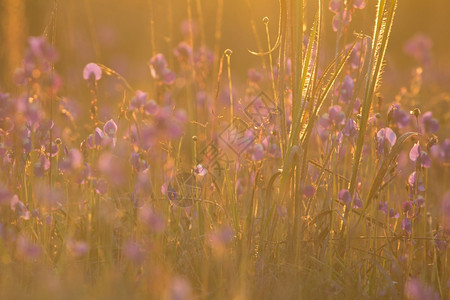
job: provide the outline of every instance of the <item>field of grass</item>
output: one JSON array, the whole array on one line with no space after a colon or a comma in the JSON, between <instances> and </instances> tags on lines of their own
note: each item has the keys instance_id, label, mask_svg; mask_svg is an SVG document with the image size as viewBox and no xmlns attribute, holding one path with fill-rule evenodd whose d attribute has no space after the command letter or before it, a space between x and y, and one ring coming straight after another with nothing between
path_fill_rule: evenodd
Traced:
<instances>
[{"instance_id":1,"label":"field of grass","mask_svg":"<svg viewBox=\"0 0 450 300\"><path fill-rule=\"evenodd\" d=\"M449 44L425 31L406 32L404 22L416 22L401 13L410 0L328 0L230 1L218 0L118 1L47 1L3 0L0 9L0 299L450 299L450 266L448 245L450 238L450 64L445 50ZM441 14L436 0L436 23ZM142 31L131 30L142 22Z\"/></svg>"}]
</instances>

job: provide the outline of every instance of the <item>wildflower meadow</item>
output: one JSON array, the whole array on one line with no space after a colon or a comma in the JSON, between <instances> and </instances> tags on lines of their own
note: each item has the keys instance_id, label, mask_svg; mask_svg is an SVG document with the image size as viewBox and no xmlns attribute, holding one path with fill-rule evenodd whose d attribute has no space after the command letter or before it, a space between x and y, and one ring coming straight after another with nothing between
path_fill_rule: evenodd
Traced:
<instances>
[{"instance_id":1,"label":"wildflower meadow","mask_svg":"<svg viewBox=\"0 0 450 300\"><path fill-rule=\"evenodd\" d=\"M110 0L1 0L0 13L0 299L450 299L450 45L447 1L389 0L142 0L128 1Z\"/></svg>"}]
</instances>

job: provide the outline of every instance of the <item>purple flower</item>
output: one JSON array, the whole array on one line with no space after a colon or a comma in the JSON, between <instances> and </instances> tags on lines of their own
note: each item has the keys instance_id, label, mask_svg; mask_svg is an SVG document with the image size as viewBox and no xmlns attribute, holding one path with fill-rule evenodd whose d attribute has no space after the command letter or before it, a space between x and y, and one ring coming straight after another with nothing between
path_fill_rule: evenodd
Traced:
<instances>
[{"instance_id":1,"label":"purple flower","mask_svg":"<svg viewBox=\"0 0 450 300\"><path fill-rule=\"evenodd\" d=\"M167 84L169 85L174 83L175 79L175 73L172 72L168 67L168 65L165 58L163 54L159 53L152 57L149 63L151 71L153 78L162 83Z\"/></svg>"},{"instance_id":2,"label":"purple flower","mask_svg":"<svg viewBox=\"0 0 450 300\"><path fill-rule=\"evenodd\" d=\"M445 227L450 228L450 191L447 191L444 195L442 202L442 207L443 223Z\"/></svg>"},{"instance_id":3,"label":"purple flower","mask_svg":"<svg viewBox=\"0 0 450 300\"><path fill-rule=\"evenodd\" d=\"M362 39L362 40L356 43L352 51L348 60L350 63L352 69L355 70L361 67L363 62L363 53L365 53L367 46L367 39ZM352 44L347 44L345 48L347 52L351 48Z\"/></svg>"},{"instance_id":4,"label":"purple flower","mask_svg":"<svg viewBox=\"0 0 450 300\"><path fill-rule=\"evenodd\" d=\"M405 201L404 203L403 201L402 208L404 213L408 213L412 211L412 202L410 201Z\"/></svg>"},{"instance_id":5,"label":"purple flower","mask_svg":"<svg viewBox=\"0 0 450 300\"><path fill-rule=\"evenodd\" d=\"M362 201L357 192L354 193L353 202L353 207L356 208L362 208L363 206L363 205Z\"/></svg>"},{"instance_id":6,"label":"purple flower","mask_svg":"<svg viewBox=\"0 0 450 300\"><path fill-rule=\"evenodd\" d=\"M384 128L383 128L378 131L376 136L377 142L377 151L379 155L384 154L385 150L385 149L389 149L391 147L395 144L397 138L395 132L394 132L388 127Z\"/></svg>"},{"instance_id":7,"label":"purple flower","mask_svg":"<svg viewBox=\"0 0 450 300\"><path fill-rule=\"evenodd\" d=\"M399 104L393 104L388 113L389 116L391 116L393 122L395 122L397 124L398 128L403 128L408 126L409 124L409 115L401 109Z\"/></svg>"},{"instance_id":8,"label":"purple flower","mask_svg":"<svg viewBox=\"0 0 450 300\"><path fill-rule=\"evenodd\" d=\"M423 34L419 33L414 36L405 44L403 49L405 53L413 57L418 63L427 65L427 64L431 63L431 51L433 44L431 38Z\"/></svg>"},{"instance_id":9,"label":"purple flower","mask_svg":"<svg viewBox=\"0 0 450 300\"><path fill-rule=\"evenodd\" d=\"M336 14L340 12L343 4L343 1L341 0L330 0L329 6L329 10L334 13Z\"/></svg>"},{"instance_id":10,"label":"purple flower","mask_svg":"<svg viewBox=\"0 0 450 300\"><path fill-rule=\"evenodd\" d=\"M175 277L170 284L169 293L169 295L167 299L176 300L187 300L192 299L192 288L189 282L185 279L181 277Z\"/></svg>"},{"instance_id":11,"label":"purple flower","mask_svg":"<svg viewBox=\"0 0 450 300\"><path fill-rule=\"evenodd\" d=\"M399 218L399 213L396 212L395 209L391 208L389 210L389 217L392 218Z\"/></svg>"},{"instance_id":12,"label":"purple flower","mask_svg":"<svg viewBox=\"0 0 450 300\"><path fill-rule=\"evenodd\" d=\"M381 203L383 202L379 202L378 206L378 210L382 211L386 216L388 213L388 207L387 202Z\"/></svg>"},{"instance_id":13,"label":"purple flower","mask_svg":"<svg viewBox=\"0 0 450 300\"><path fill-rule=\"evenodd\" d=\"M353 3L353 7L357 9L364 9L366 5L366 0L354 0Z\"/></svg>"},{"instance_id":14,"label":"purple flower","mask_svg":"<svg viewBox=\"0 0 450 300\"><path fill-rule=\"evenodd\" d=\"M408 218L404 218L401 223L401 229L410 234L412 233L412 223L410 219Z\"/></svg>"},{"instance_id":15,"label":"purple flower","mask_svg":"<svg viewBox=\"0 0 450 300\"><path fill-rule=\"evenodd\" d=\"M326 129L330 127L331 125L331 123L330 118L328 113L325 113L319 118L318 123L321 127Z\"/></svg>"},{"instance_id":16,"label":"purple flower","mask_svg":"<svg viewBox=\"0 0 450 300\"><path fill-rule=\"evenodd\" d=\"M193 55L191 46L184 42L180 42L174 50L174 55L181 61L185 63L189 63L191 61L192 55Z\"/></svg>"},{"instance_id":17,"label":"purple flower","mask_svg":"<svg viewBox=\"0 0 450 300\"><path fill-rule=\"evenodd\" d=\"M27 208L19 199L17 195L14 195L11 199L10 206L12 211L16 212L18 216L19 217L25 220L29 220L30 216L30 213Z\"/></svg>"},{"instance_id":18,"label":"purple flower","mask_svg":"<svg viewBox=\"0 0 450 300\"><path fill-rule=\"evenodd\" d=\"M351 18L351 13L349 10L345 9L343 10L345 11L337 13L333 18L332 25L333 31L336 32L341 28L342 28L348 25L351 21L352 17Z\"/></svg>"},{"instance_id":19,"label":"purple flower","mask_svg":"<svg viewBox=\"0 0 450 300\"><path fill-rule=\"evenodd\" d=\"M97 81L101 79L102 75L102 70L97 64L93 63L88 63L83 70L83 78L86 80L92 81L93 80Z\"/></svg>"},{"instance_id":20,"label":"purple flower","mask_svg":"<svg viewBox=\"0 0 450 300\"><path fill-rule=\"evenodd\" d=\"M180 25L180 29L181 33L185 36L189 36L191 31L193 31L192 32L194 36L197 35L198 31L199 31L197 23L193 20L186 19L182 21Z\"/></svg>"},{"instance_id":21,"label":"purple flower","mask_svg":"<svg viewBox=\"0 0 450 300\"><path fill-rule=\"evenodd\" d=\"M50 167L50 160L45 156L47 155L41 155L38 161L34 164L33 169L34 174L36 177L40 177L44 176L46 170L47 171Z\"/></svg>"},{"instance_id":22,"label":"purple flower","mask_svg":"<svg viewBox=\"0 0 450 300\"><path fill-rule=\"evenodd\" d=\"M413 171L408 178L408 185L409 185L411 190L414 191L414 190L417 186L417 190L420 192L425 190L425 189L421 181L418 177L418 175L416 171Z\"/></svg>"},{"instance_id":23,"label":"purple flower","mask_svg":"<svg viewBox=\"0 0 450 300\"><path fill-rule=\"evenodd\" d=\"M111 119L105 123L103 131L107 134L106 135L110 137L111 138L115 138L117 131L118 128L117 127L116 123Z\"/></svg>"},{"instance_id":24,"label":"purple flower","mask_svg":"<svg viewBox=\"0 0 450 300\"><path fill-rule=\"evenodd\" d=\"M130 102L129 110L138 110L144 106L147 100L148 96L148 94L140 90L137 90L135 95Z\"/></svg>"},{"instance_id":25,"label":"purple flower","mask_svg":"<svg viewBox=\"0 0 450 300\"><path fill-rule=\"evenodd\" d=\"M343 125L345 121L345 114L342 110L341 106L337 105L336 105L329 108L329 112L328 113L330 121L337 125Z\"/></svg>"},{"instance_id":26,"label":"purple flower","mask_svg":"<svg viewBox=\"0 0 450 300\"><path fill-rule=\"evenodd\" d=\"M425 206L425 198L424 200L423 196L420 195L412 202L416 205L422 208Z\"/></svg>"},{"instance_id":27,"label":"purple flower","mask_svg":"<svg viewBox=\"0 0 450 300\"><path fill-rule=\"evenodd\" d=\"M153 232L160 233L161 233L165 230L166 226L166 222L163 216L154 211L155 210L148 206L143 206L145 207L140 208L139 214L139 218L142 224L143 224L147 227L146 228Z\"/></svg>"},{"instance_id":28,"label":"purple flower","mask_svg":"<svg viewBox=\"0 0 450 300\"><path fill-rule=\"evenodd\" d=\"M387 202L384 202L384 204L381 202L379 202L379 210L381 211L386 215L387 215L391 218L398 218L399 216L399 214L392 208L391 207L388 212L388 204Z\"/></svg>"},{"instance_id":29,"label":"purple flower","mask_svg":"<svg viewBox=\"0 0 450 300\"><path fill-rule=\"evenodd\" d=\"M442 144L442 151L443 161L446 163L450 163L450 138L446 138Z\"/></svg>"},{"instance_id":30,"label":"purple flower","mask_svg":"<svg viewBox=\"0 0 450 300\"><path fill-rule=\"evenodd\" d=\"M100 146L102 144L102 140L103 140L105 136L103 131L100 128L96 127L94 131L94 138L95 144L96 146Z\"/></svg>"},{"instance_id":31,"label":"purple flower","mask_svg":"<svg viewBox=\"0 0 450 300\"><path fill-rule=\"evenodd\" d=\"M422 151L421 150L420 145L421 144L417 143L411 148L409 155L411 161L419 163L421 167L427 168L431 167L431 160L426 152Z\"/></svg>"},{"instance_id":32,"label":"purple flower","mask_svg":"<svg viewBox=\"0 0 450 300\"><path fill-rule=\"evenodd\" d=\"M354 84L352 77L350 75L346 75L344 79L344 82L341 87L340 96L340 101L343 101L344 103L348 103L352 97L353 96L353 92Z\"/></svg>"},{"instance_id":33,"label":"purple flower","mask_svg":"<svg viewBox=\"0 0 450 300\"><path fill-rule=\"evenodd\" d=\"M203 165L199 164L195 167L194 171L194 175L195 173L196 178L203 178L208 172L207 170Z\"/></svg>"},{"instance_id":34,"label":"purple flower","mask_svg":"<svg viewBox=\"0 0 450 300\"><path fill-rule=\"evenodd\" d=\"M35 260L39 258L41 254L41 248L35 245L27 238L23 236L20 236L17 240L16 244L16 248L17 254L19 257L25 260Z\"/></svg>"},{"instance_id":35,"label":"purple flower","mask_svg":"<svg viewBox=\"0 0 450 300\"><path fill-rule=\"evenodd\" d=\"M102 195L106 194L106 193L108 190L108 183L105 178L100 178L94 181L94 187L97 194Z\"/></svg>"},{"instance_id":36,"label":"purple flower","mask_svg":"<svg viewBox=\"0 0 450 300\"><path fill-rule=\"evenodd\" d=\"M350 117L346 123L342 133L346 136L352 138L357 136L358 131L356 122L352 119Z\"/></svg>"},{"instance_id":37,"label":"purple flower","mask_svg":"<svg viewBox=\"0 0 450 300\"><path fill-rule=\"evenodd\" d=\"M434 291L431 287L428 286L423 283L418 279L412 278L414 279L409 279L405 284L404 292L407 299L412 300L439 300L440 298L438 293Z\"/></svg>"},{"instance_id":38,"label":"purple flower","mask_svg":"<svg viewBox=\"0 0 450 300\"><path fill-rule=\"evenodd\" d=\"M260 82L262 79L262 74L258 72L254 69L249 69L247 74L249 81L256 84Z\"/></svg>"},{"instance_id":39,"label":"purple flower","mask_svg":"<svg viewBox=\"0 0 450 300\"><path fill-rule=\"evenodd\" d=\"M304 193L305 197L309 198L313 197L316 191L316 189L312 186L310 185L306 185L308 186L305 186L303 190L303 195Z\"/></svg>"},{"instance_id":40,"label":"purple flower","mask_svg":"<svg viewBox=\"0 0 450 300\"><path fill-rule=\"evenodd\" d=\"M90 248L89 244L87 242L81 241L69 240L66 245L68 247L67 248L72 255L77 258L84 256L89 252Z\"/></svg>"},{"instance_id":41,"label":"purple flower","mask_svg":"<svg viewBox=\"0 0 450 300\"><path fill-rule=\"evenodd\" d=\"M434 243L436 247L437 250L441 252L445 252L446 251L448 247L448 243L446 239L445 241L445 236L441 234L436 234L434 237Z\"/></svg>"},{"instance_id":42,"label":"purple flower","mask_svg":"<svg viewBox=\"0 0 450 300\"><path fill-rule=\"evenodd\" d=\"M352 198L350 192L346 189L344 189L339 192L338 199L344 203L344 204L348 205L352 202Z\"/></svg>"},{"instance_id":43,"label":"purple flower","mask_svg":"<svg viewBox=\"0 0 450 300\"><path fill-rule=\"evenodd\" d=\"M156 102L152 99L153 100L149 100L144 106L144 112L148 115L154 115L158 112L158 108L159 108Z\"/></svg>"},{"instance_id":44,"label":"purple flower","mask_svg":"<svg viewBox=\"0 0 450 300\"><path fill-rule=\"evenodd\" d=\"M262 144L257 144L253 146L253 150L252 159L254 161L260 161L264 158L265 152L264 148Z\"/></svg>"},{"instance_id":45,"label":"purple flower","mask_svg":"<svg viewBox=\"0 0 450 300\"><path fill-rule=\"evenodd\" d=\"M145 259L145 253L141 248L141 246L137 243L133 241L128 241L123 245L122 250L125 257L132 262L136 264L141 264Z\"/></svg>"},{"instance_id":46,"label":"purple flower","mask_svg":"<svg viewBox=\"0 0 450 300\"><path fill-rule=\"evenodd\" d=\"M438 131L439 129L439 124L438 120L432 117L432 112L427 112L423 114L421 122L424 129L426 133L434 133Z\"/></svg>"},{"instance_id":47,"label":"purple flower","mask_svg":"<svg viewBox=\"0 0 450 300\"><path fill-rule=\"evenodd\" d=\"M224 227L216 230L209 235L209 240L211 247L212 247L217 250L222 249L223 249L232 242L232 241L234 237L234 233L231 227L227 226Z\"/></svg>"},{"instance_id":48,"label":"purple flower","mask_svg":"<svg viewBox=\"0 0 450 300\"><path fill-rule=\"evenodd\" d=\"M60 160L59 166L60 170L65 171L69 171L79 169L83 166L83 157L80 151L76 149L71 149L66 157L61 161Z\"/></svg>"},{"instance_id":49,"label":"purple flower","mask_svg":"<svg viewBox=\"0 0 450 300\"><path fill-rule=\"evenodd\" d=\"M28 39L29 51L28 55L32 55L33 57L38 58L52 62L56 61L58 57L58 55L55 49L48 43L44 37L29 37Z\"/></svg>"}]
</instances>

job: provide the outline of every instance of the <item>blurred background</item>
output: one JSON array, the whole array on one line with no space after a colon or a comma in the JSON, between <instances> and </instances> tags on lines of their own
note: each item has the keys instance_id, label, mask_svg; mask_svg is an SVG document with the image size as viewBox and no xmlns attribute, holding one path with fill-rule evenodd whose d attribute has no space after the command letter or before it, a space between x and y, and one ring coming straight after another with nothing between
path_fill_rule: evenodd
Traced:
<instances>
[{"instance_id":1,"label":"blurred background","mask_svg":"<svg viewBox=\"0 0 450 300\"><path fill-rule=\"evenodd\" d=\"M150 83L150 73L147 63L153 54L161 52L168 58L170 68L174 66L173 49L180 41L186 40L186 21L191 13L194 24L194 48L203 44L220 55L226 48L233 49L232 72L237 82L245 82L249 67L261 68L261 58L251 55L248 50L258 50L258 43L267 49L263 17L268 16L272 45L276 40L278 21L278 0L134 0L130 1L112 0L0 0L0 89L13 92L12 75L15 69L20 66L28 36L35 36L50 32L52 13L56 12L56 38L55 43L60 55L56 68L64 80L63 95L81 99L88 88L80 90L81 74L85 65L90 62L101 63L115 70L125 77L134 88L147 89ZM421 101L428 97L438 97L445 106L449 102L446 94L450 89L450 41L449 37L450 27L450 0L406 0L399 3L387 57L387 62L382 90L387 98L392 99L402 86L407 85L413 75L412 71L419 65L424 68L424 83ZM429 62L424 63L405 53L405 44L419 34L431 41ZM376 0L367 0L368 9L356 12L349 31L371 33ZM336 34L331 29L332 13L326 8L323 31L325 53L329 52L329 57L323 57L323 65L332 60L335 52ZM220 38L215 37L216 32L220 32ZM328 1L324 1L324 5L328 6Z\"/></svg>"}]
</instances>

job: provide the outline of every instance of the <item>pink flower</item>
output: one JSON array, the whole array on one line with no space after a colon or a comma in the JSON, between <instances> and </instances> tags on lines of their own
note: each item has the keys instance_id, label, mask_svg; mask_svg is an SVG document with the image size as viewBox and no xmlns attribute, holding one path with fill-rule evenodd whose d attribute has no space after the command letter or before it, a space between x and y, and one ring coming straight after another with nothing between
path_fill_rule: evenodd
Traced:
<instances>
[{"instance_id":1,"label":"pink flower","mask_svg":"<svg viewBox=\"0 0 450 300\"><path fill-rule=\"evenodd\" d=\"M88 63L83 70L83 78L86 80L92 80L91 78L96 81L100 80L102 76L102 71L100 67L97 64L93 63Z\"/></svg>"}]
</instances>

